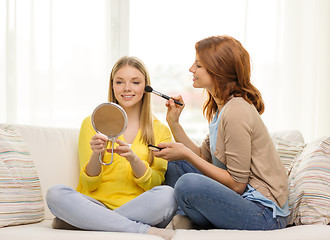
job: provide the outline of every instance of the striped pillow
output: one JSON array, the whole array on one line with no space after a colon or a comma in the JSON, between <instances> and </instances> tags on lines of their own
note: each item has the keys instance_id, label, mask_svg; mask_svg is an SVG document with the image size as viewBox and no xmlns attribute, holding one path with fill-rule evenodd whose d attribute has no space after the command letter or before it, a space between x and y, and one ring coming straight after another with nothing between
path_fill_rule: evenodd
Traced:
<instances>
[{"instance_id":1,"label":"striped pillow","mask_svg":"<svg viewBox=\"0 0 330 240\"><path fill-rule=\"evenodd\" d=\"M0 129L0 227L32 223L38 222L44 219L44 208L42 194L39 180L36 168L33 161L30 156L29 152L26 145L20 136L12 126L7 126Z\"/></svg>"},{"instance_id":2,"label":"striped pillow","mask_svg":"<svg viewBox=\"0 0 330 240\"><path fill-rule=\"evenodd\" d=\"M273 138L274 144L281 160L286 170L287 175L289 175L295 162L295 161L304 149L305 145L304 143L292 141L287 139L276 137L277 138Z\"/></svg>"},{"instance_id":3,"label":"striped pillow","mask_svg":"<svg viewBox=\"0 0 330 240\"><path fill-rule=\"evenodd\" d=\"M306 224L330 224L330 144L330 137L324 137L326 138L319 139L306 145L304 150L295 162L289 177L289 205L291 212L289 219L289 224L301 225Z\"/></svg>"}]
</instances>

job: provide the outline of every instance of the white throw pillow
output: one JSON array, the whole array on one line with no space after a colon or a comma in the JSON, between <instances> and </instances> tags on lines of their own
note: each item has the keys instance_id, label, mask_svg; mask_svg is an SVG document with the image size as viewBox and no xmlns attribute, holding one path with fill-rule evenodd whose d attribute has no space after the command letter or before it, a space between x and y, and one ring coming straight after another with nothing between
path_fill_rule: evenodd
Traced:
<instances>
[{"instance_id":1,"label":"white throw pillow","mask_svg":"<svg viewBox=\"0 0 330 240\"><path fill-rule=\"evenodd\" d=\"M44 217L44 206L40 184L36 168L25 143L21 137L12 126L6 126L0 129L0 227L40 222Z\"/></svg>"}]
</instances>

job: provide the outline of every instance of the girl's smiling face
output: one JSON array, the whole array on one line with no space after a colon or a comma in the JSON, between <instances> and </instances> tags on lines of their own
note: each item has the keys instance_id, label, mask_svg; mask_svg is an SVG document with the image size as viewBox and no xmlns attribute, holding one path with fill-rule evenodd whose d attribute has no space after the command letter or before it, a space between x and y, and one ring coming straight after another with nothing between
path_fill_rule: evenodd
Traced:
<instances>
[{"instance_id":1,"label":"girl's smiling face","mask_svg":"<svg viewBox=\"0 0 330 240\"><path fill-rule=\"evenodd\" d=\"M193 72L193 87L198 88L204 88L210 92L212 93L213 92L214 84L211 76L208 72L206 68L205 69L199 60L199 58L197 54L196 55L196 59L192 66L191 66L189 70L192 74Z\"/></svg>"},{"instance_id":2,"label":"girl's smiling face","mask_svg":"<svg viewBox=\"0 0 330 240\"><path fill-rule=\"evenodd\" d=\"M137 69L131 66L127 65L122 67L114 74L113 83L113 87L114 95L118 102L124 109L128 109L134 107L140 107L142 103L141 100L144 94L145 82L145 78L143 74Z\"/></svg>"}]
</instances>

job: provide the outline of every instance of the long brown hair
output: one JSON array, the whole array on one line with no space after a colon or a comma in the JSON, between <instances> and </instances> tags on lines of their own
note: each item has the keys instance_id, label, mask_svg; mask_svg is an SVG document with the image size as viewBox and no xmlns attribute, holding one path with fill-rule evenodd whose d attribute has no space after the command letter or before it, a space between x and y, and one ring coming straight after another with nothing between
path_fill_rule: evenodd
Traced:
<instances>
[{"instance_id":1,"label":"long brown hair","mask_svg":"<svg viewBox=\"0 0 330 240\"><path fill-rule=\"evenodd\" d=\"M150 85L150 76L148 71L146 67L142 61L136 57L132 57L124 56L117 61L114 65L111 72L110 76L108 96L108 101L113 102L118 104L118 100L115 97L113 89L113 84L114 76L121 67L126 66L130 66L135 68L143 74L145 78L145 86ZM154 145L153 119L153 116L151 106L151 98L150 94L144 94L141 100L142 102L141 106L140 119L141 138L144 144L150 144ZM153 156L152 151L149 150L149 156L151 160L150 163L151 164L153 160Z\"/></svg>"},{"instance_id":2,"label":"long brown hair","mask_svg":"<svg viewBox=\"0 0 330 240\"><path fill-rule=\"evenodd\" d=\"M215 90L214 97L220 100L220 104L225 104L231 96L241 97L249 103L254 105L260 115L264 112L264 103L261 94L257 88L253 86L250 80L251 75L250 58L248 53L239 41L229 36L212 36L199 41L195 44L196 52L200 61L211 76L215 85ZM208 97L204 104L203 109L204 116L208 119L209 123L211 121L218 108L217 104L211 94L207 90Z\"/></svg>"}]
</instances>

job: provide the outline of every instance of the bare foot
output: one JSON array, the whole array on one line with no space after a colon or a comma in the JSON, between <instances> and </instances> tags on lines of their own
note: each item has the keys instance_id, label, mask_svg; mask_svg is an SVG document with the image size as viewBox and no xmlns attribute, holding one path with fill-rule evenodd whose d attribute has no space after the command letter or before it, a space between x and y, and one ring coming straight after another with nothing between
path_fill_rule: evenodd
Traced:
<instances>
[{"instance_id":1,"label":"bare foot","mask_svg":"<svg viewBox=\"0 0 330 240\"><path fill-rule=\"evenodd\" d=\"M147 233L148 234L156 235L161 237L165 239L166 240L171 240L175 233L176 232L172 229L167 229L152 227L151 226Z\"/></svg>"},{"instance_id":2,"label":"bare foot","mask_svg":"<svg viewBox=\"0 0 330 240\"><path fill-rule=\"evenodd\" d=\"M173 229L173 223L172 225L173 220L173 218L166 227L165 229Z\"/></svg>"},{"instance_id":3,"label":"bare foot","mask_svg":"<svg viewBox=\"0 0 330 240\"><path fill-rule=\"evenodd\" d=\"M172 223L172 227L174 230L177 229L192 229L193 227L193 222L187 216L179 215L175 215L173 218Z\"/></svg>"}]
</instances>

